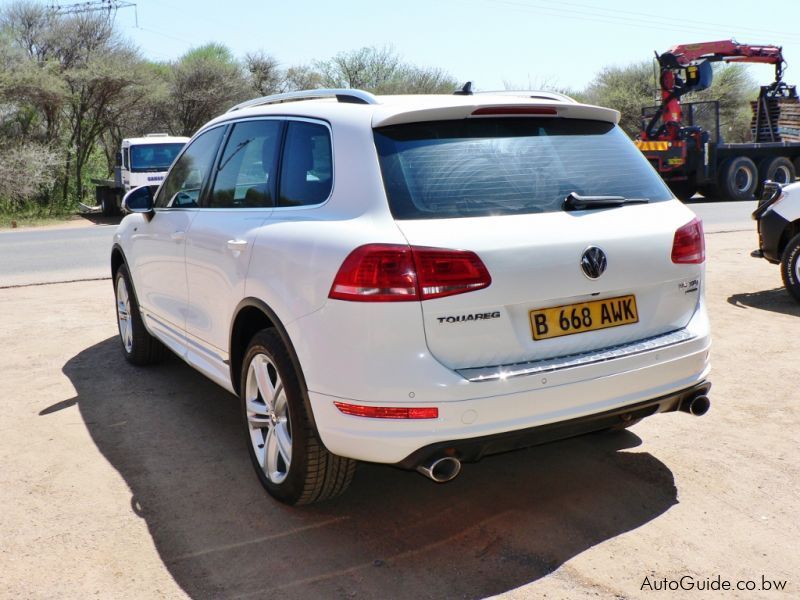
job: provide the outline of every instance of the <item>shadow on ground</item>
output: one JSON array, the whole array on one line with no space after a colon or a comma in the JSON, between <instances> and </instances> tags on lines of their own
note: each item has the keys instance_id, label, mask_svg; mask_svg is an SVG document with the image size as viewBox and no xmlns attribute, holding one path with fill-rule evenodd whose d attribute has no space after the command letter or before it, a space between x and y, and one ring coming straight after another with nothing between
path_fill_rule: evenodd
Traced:
<instances>
[{"instance_id":1,"label":"shadow on ground","mask_svg":"<svg viewBox=\"0 0 800 600\"><path fill-rule=\"evenodd\" d=\"M783 287L751 293L744 293L731 295L727 300L729 304L741 308L755 308L795 316L800 316L800 303L796 302L787 291Z\"/></svg>"},{"instance_id":2,"label":"shadow on ground","mask_svg":"<svg viewBox=\"0 0 800 600\"><path fill-rule=\"evenodd\" d=\"M118 225L123 217L122 215L114 216L105 216L100 213L80 213L79 216L88 222L98 225Z\"/></svg>"},{"instance_id":3,"label":"shadow on ground","mask_svg":"<svg viewBox=\"0 0 800 600\"><path fill-rule=\"evenodd\" d=\"M417 474L377 465L361 465L349 492L334 501L297 509L275 503L263 492L251 468L240 429L237 400L173 357L158 367L138 370L125 364L113 337L75 355L62 369L77 390L77 396L41 411L42 418L75 402L98 448L132 489L131 509L146 522L164 565L186 593L195 598L277 597L300 598L317 597L476 598L503 592L541 578L586 549L653 520L678 502L671 470L647 452L626 452L641 441L631 432L598 434L485 459L478 464L466 465L461 476L449 484L437 485Z\"/></svg>"}]
</instances>

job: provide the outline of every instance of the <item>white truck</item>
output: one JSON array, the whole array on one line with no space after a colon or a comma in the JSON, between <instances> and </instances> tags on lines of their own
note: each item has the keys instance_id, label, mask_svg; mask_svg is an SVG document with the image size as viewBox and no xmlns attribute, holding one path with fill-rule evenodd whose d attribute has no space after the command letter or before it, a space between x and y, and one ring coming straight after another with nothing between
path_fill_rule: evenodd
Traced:
<instances>
[{"instance_id":1,"label":"white truck","mask_svg":"<svg viewBox=\"0 0 800 600\"><path fill-rule=\"evenodd\" d=\"M101 210L104 216L111 216L119 213L122 198L127 191L145 185L157 185L161 183L175 158L190 139L186 137L171 136L163 133L152 133L142 137L122 139L120 152L117 153L114 179L91 179L95 186L96 210Z\"/></svg>"}]
</instances>

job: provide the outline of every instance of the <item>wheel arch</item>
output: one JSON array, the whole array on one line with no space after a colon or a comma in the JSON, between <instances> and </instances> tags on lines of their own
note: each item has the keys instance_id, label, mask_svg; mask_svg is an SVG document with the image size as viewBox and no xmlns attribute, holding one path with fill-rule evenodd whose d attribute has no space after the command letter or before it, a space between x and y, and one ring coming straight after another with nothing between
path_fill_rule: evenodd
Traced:
<instances>
[{"instance_id":1,"label":"wheel arch","mask_svg":"<svg viewBox=\"0 0 800 600\"><path fill-rule=\"evenodd\" d=\"M288 352L299 379L303 393L303 401L312 424L316 428L314 416L308 395L304 373L293 344L283 324L275 312L262 300L255 298L246 298L237 305L231 325L229 339L229 366L231 383L236 393L240 394L240 385L242 362L248 345L253 336L262 329L272 328L278 333Z\"/></svg>"},{"instance_id":2,"label":"wheel arch","mask_svg":"<svg viewBox=\"0 0 800 600\"><path fill-rule=\"evenodd\" d=\"M800 219L797 219L786 226L781 234L778 246L778 256L781 257L790 240L800 232Z\"/></svg>"},{"instance_id":3,"label":"wheel arch","mask_svg":"<svg viewBox=\"0 0 800 600\"><path fill-rule=\"evenodd\" d=\"M113 281L120 266L124 264L127 266L127 262L125 258L124 252L119 244L115 243L112 247L111 256L111 277Z\"/></svg>"}]
</instances>

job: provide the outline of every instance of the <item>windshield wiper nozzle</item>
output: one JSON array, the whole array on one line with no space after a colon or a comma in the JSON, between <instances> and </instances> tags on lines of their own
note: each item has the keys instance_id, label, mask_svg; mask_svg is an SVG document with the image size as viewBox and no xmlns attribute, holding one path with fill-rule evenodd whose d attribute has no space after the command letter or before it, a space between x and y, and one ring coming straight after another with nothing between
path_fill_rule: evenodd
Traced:
<instances>
[{"instance_id":1,"label":"windshield wiper nozzle","mask_svg":"<svg viewBox=\"0 0 800 600\"><path fill-rule=\"evenodd\" d=\"M622 196L584 196L580 195L575 192L571 192L564 200L563 209L568 211L601 208L607 208L621 206L627 204L633 204L648 203L649 200L645 198L626 198Z\"/></svg>"}]
</instances>

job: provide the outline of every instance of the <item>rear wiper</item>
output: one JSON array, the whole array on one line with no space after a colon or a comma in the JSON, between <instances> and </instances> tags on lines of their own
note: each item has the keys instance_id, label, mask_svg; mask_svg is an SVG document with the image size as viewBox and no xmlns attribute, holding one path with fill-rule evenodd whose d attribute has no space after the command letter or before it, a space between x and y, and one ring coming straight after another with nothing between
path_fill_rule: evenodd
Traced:
<instances>
[{"instance_id":1,"label":"rear wiper","mask_svg":"<svg viewBox=\"0 0 800 600\"><path fill-rule=\"evenodd\" d=\"M563 209L567 211L611 207L621 206L627 204L634 204L647 203L650 201L645 198L626 198L622 196L583 196L572 191L565 199L563 205Z\"/></svg>"}]
</instances>

